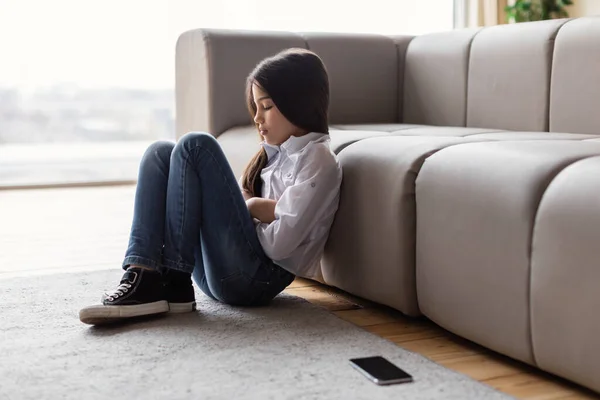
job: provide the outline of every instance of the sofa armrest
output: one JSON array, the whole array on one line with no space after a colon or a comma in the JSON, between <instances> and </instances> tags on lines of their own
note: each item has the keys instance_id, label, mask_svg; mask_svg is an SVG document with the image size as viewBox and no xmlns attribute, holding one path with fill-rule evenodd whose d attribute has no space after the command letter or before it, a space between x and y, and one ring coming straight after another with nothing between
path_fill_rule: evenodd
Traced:
<instances>
[{"instance_id":1,"label":"sofa armrest","mask_svg":"<svg viewBox=\"0 0 600 400\"><path fill-rule=\"evenodd\" d=\"M246 78L259 61L286 48L295 47L306 48L306 42L301 36L293 33L208 29L199 29L185 32L179 37L176 46L176 134L178 138L190 131L201 131L210 133L217 137L222 133L235 126L252 124L246 107L244 91Z\"/></svg>"}]
</instances>

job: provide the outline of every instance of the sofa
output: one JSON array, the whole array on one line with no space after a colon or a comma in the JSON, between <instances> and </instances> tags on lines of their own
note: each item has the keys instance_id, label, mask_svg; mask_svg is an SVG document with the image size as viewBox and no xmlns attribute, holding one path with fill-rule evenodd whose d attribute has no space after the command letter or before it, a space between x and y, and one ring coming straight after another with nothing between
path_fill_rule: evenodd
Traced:
<instances>
[{"instance_id":1,"label":"sofa","mask_svg":"<svg viewBox=\"0 0 600 400\"><path fill-rule=\"evenodd\" d=\"M344 174L339 207L321 263L322 283L393 308L409 316L425 316L447 330L493 350L600 392L600 80L600 18L589 17L456 30L419 36L401 35L333 34L200 29L182 33L176 45L176 126L178 138L190 131L206 131L218 138L237 176L258 148L259 138L244 104L244 79L258 61L287 47L309 48L321 56L329 72L331 93L330 116L331 147L339 158Z\"/></svg>"}]
</instances>

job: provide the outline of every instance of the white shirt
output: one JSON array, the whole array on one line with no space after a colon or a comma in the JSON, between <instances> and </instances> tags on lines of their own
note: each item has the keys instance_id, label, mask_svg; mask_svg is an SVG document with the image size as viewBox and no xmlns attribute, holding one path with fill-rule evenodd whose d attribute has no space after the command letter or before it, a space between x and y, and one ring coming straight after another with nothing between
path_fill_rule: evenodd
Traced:
<instances>
[{"instance_id":1,"label":"white shirt","mask_svg":"<svg viewBox=\"0 0 600 400\"><path fill-rule=\"evenodd\" d=\"M262 197L278 201L275 208L275 220L269 224L257 221L256 230L261 244L268 257L281 267L298 276L313 279L322 280L320 262L324 247L339 204L340 187L342 180L342 169L335 155L329 148L330 139L329 135L318 133L309 133L299 137L292 136L285 142L278 146L261 143L268 156L268 165L261 171L262 187Z\"/></svg>"}]
</instances>

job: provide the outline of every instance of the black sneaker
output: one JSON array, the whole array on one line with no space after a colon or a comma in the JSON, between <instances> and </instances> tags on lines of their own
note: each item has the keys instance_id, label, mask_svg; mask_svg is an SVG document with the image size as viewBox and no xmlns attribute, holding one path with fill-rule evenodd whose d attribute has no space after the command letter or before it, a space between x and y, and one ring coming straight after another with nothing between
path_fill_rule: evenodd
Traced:
<instances>
[{"instance_id":1,"label":"black sneaker","mask_svg":"<svg viewBox=\"0 0 600 400\"><path fill-rule=\"evenodd\" d=\"M102 297L102 305L92 306L81 309L79 315L81 321L88 324L98 324L114 322L129 318L155 314L164 313L169 311L169 306L165 298L163 282L161 274L157 272L139 268L133 268L126 271L122 278L118 287L113 291L105 293Z\"/></svg>"},{"instance_id":2,"label":"black sneaker","mask_svg":"<svg viewBox=\"0 0 600 400\"><path fill-rule=\"evenodd\" d=\"M175 270L170 269L164 273L163 280L165 288L165 299L168 301L170 313L181 313L196 311L195 295L191 277L191 274Z\"/></svg>"}]
</instances>

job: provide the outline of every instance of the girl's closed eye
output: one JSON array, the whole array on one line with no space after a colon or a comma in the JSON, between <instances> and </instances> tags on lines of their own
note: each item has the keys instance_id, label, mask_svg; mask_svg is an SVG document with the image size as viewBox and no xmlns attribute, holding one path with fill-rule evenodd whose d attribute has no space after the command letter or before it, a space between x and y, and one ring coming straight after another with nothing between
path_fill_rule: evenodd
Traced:
<instances>
[{"instance_id":1,"label":"girl's closed eye","mask_svg":"<svg viewBox=\"0 0 600 400\"><path fill-rule=\"evenodd\" d=\"M266 111L270 110L273 106L271 105L267 106L263 106L263 109Z\"/></svg>"}]
</instances>

